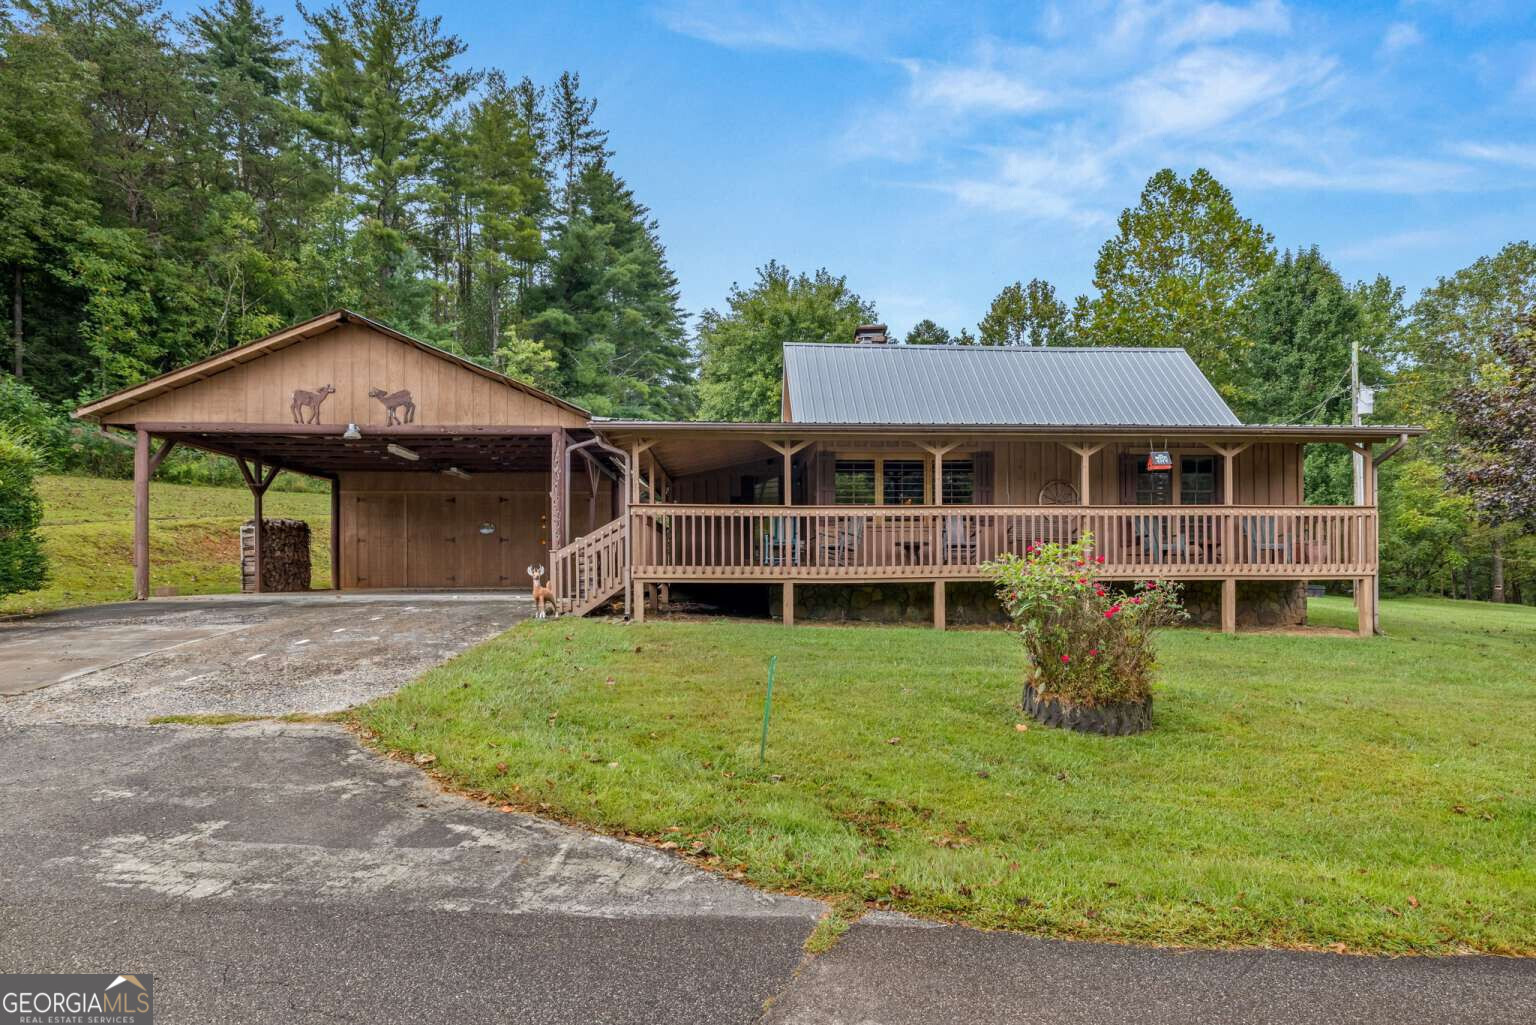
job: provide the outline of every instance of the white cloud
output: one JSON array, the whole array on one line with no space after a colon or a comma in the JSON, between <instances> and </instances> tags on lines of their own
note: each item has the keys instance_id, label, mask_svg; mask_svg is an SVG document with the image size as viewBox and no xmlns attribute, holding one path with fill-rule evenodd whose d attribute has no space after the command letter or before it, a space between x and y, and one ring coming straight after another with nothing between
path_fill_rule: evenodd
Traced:
<instances>
[{"instance_id":1,"label":"white cloud","mask_svg":"<svg viewBox=\"0 0 1536 1025\"><path fill-rule=\"evenodd\" d=\"M1411 22L1393 22L1387 29L1383 36L1378 52L1383 57L1391 57L1404 50L1423 43L1423 36L1415 24Z\"/></svg>"},{"instance_id":2,"label":"white cloud","mask_svg":"<svg viewBox=\"0 0 1536 1025\"><path fill-rule=\"evenodd\" d=\"M1024 77L991 67L961 67L937 65L913 60L900 62L911 78L910 95L914 103L941 107L953 112L1018 113L1037 111L1049 105L1051 94L1035 85Z\"/></svg>"},{"instance_id":3,"label":"white cloud","mask_svg":"<svg viewBox=\"0 0 1536 1025\"><path fill-rule=\"evenodd\" d=\"M768 5L739 4L723 0L704 2L700 0L675 0L656 9L656 16L670 30L730 49L768 49L861 53L883 46L881 26L889 23L868 12L849 6L826 5L809 0L794 0Z\"/></svg>"},{"instance_id":4,"label":"white cloud","mask_svg":"<svg viewBox=\"0 0 1536 1025\"><path fill-rule=\"evenodd\" d=\"M1190 42L1212 42L1226 40L1248 33L1285 34L1290 31L1290 14L1285 5L1275 0L1260 0L1247 6L1237 6L1220 3L1202 3L1177 20L1164 38L1175 45Z\"/></svg>"},{"instance_id":5,"label":"white cloud","mask_svg":"<svg viewBox=\"0 0 1536 1025\"><path fill-rule=\"evenodd\" d=\"M1458 144L1451 147L1452 152L1470 159L1525 168L1536 169L1536 145L1515 143L1474 143L1468 142Z\"/></svg>"},{"instance_id":6,"label":"white cloud","mask_svg":"<svg viewBox=\"0 0 1536 1025\"><path fill-rule=\"evenodd\" d=\"M1241 115L1252 121L1277 114L1297 93L1320 86L1334 67L1332 60L1308 55L1277 60L1226 49L1203 48L1181 56L1170 64L1133 79L1123 88L1123 108L1130 131L1147 136L1201 133L1224 125Z\"/></svg>"}]
</instances>

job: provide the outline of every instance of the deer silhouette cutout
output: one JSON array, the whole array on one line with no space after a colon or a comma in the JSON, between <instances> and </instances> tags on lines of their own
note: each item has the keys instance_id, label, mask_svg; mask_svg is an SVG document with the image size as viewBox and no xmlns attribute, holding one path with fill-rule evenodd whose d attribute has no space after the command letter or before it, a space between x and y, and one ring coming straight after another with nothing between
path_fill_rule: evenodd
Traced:
<instances>
[{"instance_id":1,"label":"deer silhouette cutout","mask_svg":"<svg viewBox=\"0 0 1536 1025\"><path fill-rule=\"evenodd\" d=\"M545 567L540 564L527 567L527 571L532 581L532 594L536 612L536 618L541 620L546 618L546 604L553 609L558 617L558 608L552 588L542 585L541 580L545 572Z\"/></svg>"},{"instance_id":2,"label":"deer silhouette cutout","mask_svg":"<svg viewBox=\"0 0 1536 1025\"><path fill-rule=\"evenodd\" d=\"M295 423L317 423L321 405L326 398L335 392L335 387L329 383L314 391L298 389L293 392L290 408Z\"/></svg>"},{"instance_id":3,"label":"deer silhouette cutout","mask_svg":"<svg viewBox=\"0 0 1536 1025\"><path fill-rule=\"evenodd\" d=\"M385 407L387 415L387 425L397 425L414 423L416 407L409 390L401 390L390 393L378 388L371 388L368 394L379 401ZM403 409L403 420L401 415Z\"/></svg>"}]
</instances>

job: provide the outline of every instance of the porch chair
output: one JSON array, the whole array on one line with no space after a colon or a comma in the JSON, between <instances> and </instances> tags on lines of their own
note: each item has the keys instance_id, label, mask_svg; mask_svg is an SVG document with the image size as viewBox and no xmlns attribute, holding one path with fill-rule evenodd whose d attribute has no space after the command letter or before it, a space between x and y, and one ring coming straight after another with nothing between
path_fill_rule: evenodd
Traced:
<instances>
[{"instance_id":1,"label":"porch chair","mask_svg":"<svg viewBox=\"0 0 1536 1025\"><path fill-rule=\"evenodd\" d=\"M763 564L773 566L788 566L799 565L803 560L798 518L791 516L774 516L767 519L762 552Z\"/></svg>"},{"instance_id":2,"label":"porch chair","mask_svg":"<svg viewBox=\"0 0 1536 1025\"><path fill-rule=\"evenodd\" d=\"M1293 561L1291 555L1292 550L1289 536L1280 531L1277 518L1272 516L1250 515L1241 520L1242 545L1245 561L1252 562L1268 561L1289 564ZM1277 554L1279 558L1266 560L1260 557L1267 554Z\"/></svg>"},{"instance_id":3,"label":"porch chair","mask_svg":"<svg viewBox=\"0 0 1536 1025\"><path fill-rule=\"evenodd\" d=\"M840 517L837 525L820 534L818 550L819 560L821 565L842 566L855 564L863 539L865 520L861 517L844 519Z\"/></svg>"},{"instance_id":4,"label":"porch chair","mask_svg":"<svg viewBox=\"0 0 1536 1025\"><path fill-rule=\"evenodd\" d=\"M974 517L962 515L946 515L941 523L943 560L950 564L967 565L974 564L978 546L977 527Z\"/></svg>"},{"instance_id":5,"label":"porch chair","mask_svg":"<svg viewBox=\"0 0 1536 1025\"><path fill-rule=\"evenodd\" d=\"M1155 564L1171 561L1170 557L1181 556L1186 552L1188 540L1176 525L1166 523L1163 517L1151 515L1141 515L1133 518L1132 523L1133 542L1135 549Z\"/></svg>"}]
</instances>

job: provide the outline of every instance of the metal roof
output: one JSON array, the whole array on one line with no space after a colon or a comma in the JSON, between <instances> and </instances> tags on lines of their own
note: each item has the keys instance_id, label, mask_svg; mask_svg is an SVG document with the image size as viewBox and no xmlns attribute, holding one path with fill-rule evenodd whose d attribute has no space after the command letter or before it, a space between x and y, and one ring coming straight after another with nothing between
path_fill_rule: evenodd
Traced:
<instances>
[{"instance_id":1,"label":"metal roof","mask_svg":"<svg viewBox=\"0 0 1536 1025\"><path fill-rule=\"evenodd\" d=\"M791 419L796 423L851 424L1208 427L1241 424L1183 348L1109 348L793 343L784 345L785 382Z\"/></svg>"}]
</instances>

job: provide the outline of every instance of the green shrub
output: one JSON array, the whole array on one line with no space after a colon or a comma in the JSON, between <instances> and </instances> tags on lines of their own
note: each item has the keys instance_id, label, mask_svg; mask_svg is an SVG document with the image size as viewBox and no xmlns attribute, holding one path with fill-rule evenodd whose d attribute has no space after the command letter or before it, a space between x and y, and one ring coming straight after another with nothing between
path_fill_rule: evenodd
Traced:
<instances>
[{"instance_id":1,"label":"green shrub","mask_svg":"<svg viewBox=\"0 0 1536 1025\"><path fill-rule=\"evenodd\" d=\"M0 423L0 596L39 589L47 579L47 563L38 532L43 512L42 502L34 485L34 474L39 458L20 431Z\"/></svg>"},{"instance_id":2,"label":"green shrub","mask_svg":"<svg viewBox=\"0 0 1536 1025\"><path fill-rule=\"evenodd\" d=\"M1011 553L983 566L995 583L1003 606L1020 631L1029 661L1028 683L1042 695L1085 707L1146 699L1155 665L1152 631L1187 618L1178 597L1179 585L1159 580L1137 581L1129 591L1112 589L1097 578L1104 558L1093 556L1093 536L1086 532L1076 543L1064 546L1050 542L1028 546L1023 558Z\"/></svg>"}]
</instances>

